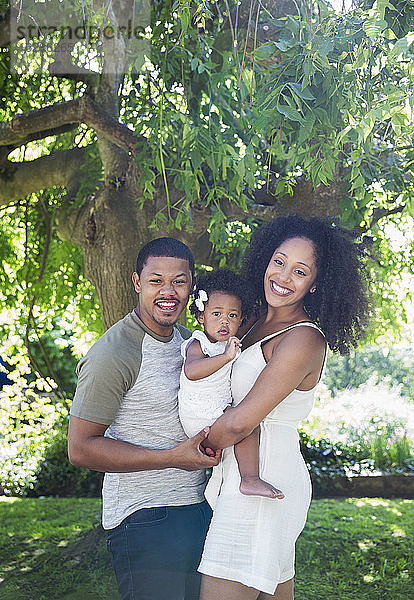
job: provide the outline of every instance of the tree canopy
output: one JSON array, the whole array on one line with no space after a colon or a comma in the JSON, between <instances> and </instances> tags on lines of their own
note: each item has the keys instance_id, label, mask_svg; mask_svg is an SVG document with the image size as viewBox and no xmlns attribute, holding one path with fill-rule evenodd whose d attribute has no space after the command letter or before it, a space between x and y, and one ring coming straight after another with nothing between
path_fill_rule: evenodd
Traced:
<instances>
[{"instance_id":1,"label":"tree canopy","mask_svg":"<svg viewBox=\"0 0 414 600\"><path fill-rule=\"evenodd\" d=\"M26 338L50 324L50 319L71 307L72 318L86 322L89 329L101 330L99 304L104 328L109 326L133 307L136 301L130 281L138 248L153 237L168 234L189 243L199 264L236 266L252 228L274 216L292 213L327 216L346 226L369 252L385 327L404 314L394 283L413 270L412 239L400 246L389 234L408 227L414 214L413 178L414 76L414 5L408 0L364 0L355 8L341 15L323 0L219 0L146 2L94 0L68 0L63 5L83 33L74 39L56 8L58 0L45 0L42 14L54 15L46 27L33 12L32 2L0 2L1 89L0 128L0 245L3 261L0 273L3 306L17 310L27 324ZM138 47L131 42L130 30L139 41Z\"/></svg>"}]
</instances>

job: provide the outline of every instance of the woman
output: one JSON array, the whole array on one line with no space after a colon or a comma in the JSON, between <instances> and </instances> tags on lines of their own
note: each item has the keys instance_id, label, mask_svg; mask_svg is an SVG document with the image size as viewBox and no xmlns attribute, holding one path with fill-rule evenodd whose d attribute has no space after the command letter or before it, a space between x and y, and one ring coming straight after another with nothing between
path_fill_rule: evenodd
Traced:
<instances>
[{"instance_id":1,"label":"woman","mask_svg":"<svg viewBox=\"0 0 414 600\"><path fill-rule=\"evenodd\" d=\"M368 304L359 250L337 227L316 218L307 219L297 216L274 219L254 235L244 262L244 275L260 291L261 315L242 340L243 352L233 365L232 390L235 405L214 423L209 434L207 446L213 448L227 448L223 454L223 479L199 570L204 574L200 600L238 600L293 599L294 551L295 541L304 527L311 496L310 478L299 449L297 426L309 413L312 407L315 388L319 381L325 364L327 345L334 351L346 353L351 346L355 346L368 321ZM260 476L286 494L282 500L241 495L238 490L239 475L232 445L247 436L259 423L261 432L260 447Z\"/></svg>"}]
</instances>

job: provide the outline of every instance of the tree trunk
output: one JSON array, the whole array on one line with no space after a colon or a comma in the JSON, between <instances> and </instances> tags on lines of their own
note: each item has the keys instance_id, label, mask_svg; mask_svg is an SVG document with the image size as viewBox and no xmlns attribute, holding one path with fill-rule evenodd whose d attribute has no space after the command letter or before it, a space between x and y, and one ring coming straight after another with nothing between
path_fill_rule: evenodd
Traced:
<instances>
[{"instance_id":1,"label":"tree trunk","mask_svg":"<svg viewBox=\"0 0 414 600\"><path fill-rule=\"evenodd\" d=\"M145 213L138 208L138 204L125 187L117 189L107 186L85 204L76 219L76 228L71 231L71 241L78 244L82 247L84 257L85 275L96 289L105 330L133 309L138 301L131 281L131 276L135 269L137 255L139 248L153 237L149 229Z\"/></svg>"}]
</instances>

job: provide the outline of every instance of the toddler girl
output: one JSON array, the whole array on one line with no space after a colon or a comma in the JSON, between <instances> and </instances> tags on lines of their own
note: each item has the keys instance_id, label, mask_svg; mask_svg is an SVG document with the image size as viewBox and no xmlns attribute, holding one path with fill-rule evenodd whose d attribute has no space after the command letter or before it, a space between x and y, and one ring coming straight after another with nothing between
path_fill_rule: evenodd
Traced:
<instances>
[{"instance_id":1,"label":"toddler girl","mask_svg":"<svg viewBox=\"0 0 414 600\"><path fill-rule=\"evenodd\" d=\"M232 364L240 352L241 343L236 334L243 320L248 317L252 309L254 297L247 283L239 276L231 271L222 269L206 273L200 278L194 294L195 299L190 306L190 311L203 326L203 331L194 331L191 338L183 343L181 349L184 360L180 381L179 400L179 414L184 430L190 438L206 426L210 426L232 402L230 379ZM234 450L241 478L240 492L249 495L258 495L273 498L284 498L283 493L259 478L259 426L249 436L234 446Z\"/></svg>"}]
</instances>

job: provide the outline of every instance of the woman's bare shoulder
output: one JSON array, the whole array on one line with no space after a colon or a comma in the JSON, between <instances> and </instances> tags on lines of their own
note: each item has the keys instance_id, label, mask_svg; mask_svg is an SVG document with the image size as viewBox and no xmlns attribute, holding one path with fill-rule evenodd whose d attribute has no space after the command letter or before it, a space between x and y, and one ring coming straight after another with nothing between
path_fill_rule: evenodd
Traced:
<instances>
[{"instance_id":1,"label":"woman's bare shoulder","mask_svg":"<svg viewBox=\"0 0 414 600\"><path fill-rule=\"evenodd\" d=\"M291 352L298 353L299 349L301 354L311 356L315 358L319 355L324 356L326 349L326 340L323 334L318 328L308 325L301 325L293 328L281 335L279 343L274 345L273 352Z\"/></svg>"}]
</instances>

